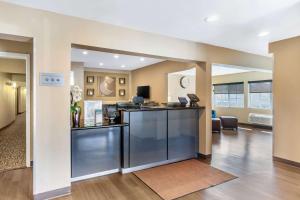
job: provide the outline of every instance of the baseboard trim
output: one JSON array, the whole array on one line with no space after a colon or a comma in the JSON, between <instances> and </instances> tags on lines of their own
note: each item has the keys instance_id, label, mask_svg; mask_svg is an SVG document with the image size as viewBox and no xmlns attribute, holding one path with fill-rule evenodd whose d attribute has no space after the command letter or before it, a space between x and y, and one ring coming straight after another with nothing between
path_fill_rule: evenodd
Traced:
<instances>
[{"instance_id":1,"label":"baseboard trim","mask_svg":"<svg viewBox=\"0 0 300 200\"><path fill-rule=\"evenodd\" d=\"M293 161L285 159L279 157L273 156L273 161L276 161L284 163L292 166L300 168L300 163L298 162Z\"/></svg>"},{"instance_id":2,"label":"baseboard trim","mask_svg":"<svg viewBox=\"0 0 300 200\"><path fill-rule=\"evenodd\" d=\"M238 125L243 125L241 126L245 125L243 126L249 126L255 128L259 128L271 130L274 128L271 126L264 125L256 124L243 123L239 122Z\"/></svg>"},{"instance_id":3,"label":"baseboard trim","mask_svg":"<svg viewBox=\"0 0 300 200\"><path fill-rule=\"evenodd\" d=\"M1 131L7 128L12 125L15 121L14 119L13 121L1 128L0 127L0 131Z\"/></svg>"},{"instance_id":4,"label":"baseboard trim","mask_svg":"<svg viewBox=\"0 0 300 200\"><path fill-rule=\"evenodd\" d=\"M207 154L197 153L198 158L203 159L208 159L212 158L212 154Z\"/></svg>"},{"instance_id":5,"label":"baseboard trim","mask_svg":"<svg viewBox=\"0 0 300 200\"><path fill-rule=\"evenodd\" d=\"M57 190L48 191L43 193L35 194L34 196L34 200L45 200L52 199L64 196L71 194L71 187L64 187L66 188L55 189Z\"/></svg>"},{"instance_id":6,"label":"baseboard trim","mask_svg":"<svg viewBox=\"0 0 300 200\"><path fill-rule=\"evenodd\" d=\"M173 163L182 161L195 158L195 156L191 157L187 157L175 159L167 160L153 163L149 164L142 165L134 167L129 168L125 168L121 169L121 173L124 174L131 173L137 171L146 169L155 167L159 166Z\"/></svg>"},{"instance_id":7,"label":"baseboard trim","mask_svg":"<svg viewBox=\"0 0 300 200\"><path fill-rule=\"evenodd\" d=\"M93 178L107 175L120 172L120 169L112 169L114 170L109 170L97 173L86 175L78 177L72 178L71 177L71 182L81 181L82 180L89 179Z\"/></svg>"}]
</instances>

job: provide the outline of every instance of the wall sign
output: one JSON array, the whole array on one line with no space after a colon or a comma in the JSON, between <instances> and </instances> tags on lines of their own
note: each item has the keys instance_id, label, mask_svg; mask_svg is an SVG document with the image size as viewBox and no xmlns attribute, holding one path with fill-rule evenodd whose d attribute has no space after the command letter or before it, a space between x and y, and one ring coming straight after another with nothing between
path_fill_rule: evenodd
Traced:
<instances>
[{"instance_id":1,"label":"wall sign","mask_svg":"<svg viewBox=\"0 0 300 200\"><path fill-rule=\"evenodd\" d=\"M62 73L40 73L40 86L63 86L64 84L64 77Z\"/></svg>"}]
</instances>

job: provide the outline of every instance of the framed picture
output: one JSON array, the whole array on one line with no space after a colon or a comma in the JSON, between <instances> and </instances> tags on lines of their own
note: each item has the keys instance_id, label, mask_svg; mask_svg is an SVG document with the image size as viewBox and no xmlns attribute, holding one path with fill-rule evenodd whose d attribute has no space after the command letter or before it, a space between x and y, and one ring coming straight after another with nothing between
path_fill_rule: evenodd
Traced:
<instances>
[{"instance_id":1,"label":"framed picture","mask_svg":"<svg viewBox=\"0 0 300 200\"><path fill-rule=\"evenodd\" d=\"M126 83L126 82L125 78L119 78L119 84L121 85L125 85Z\"/></svg>"},{"instance_id":2,"label":"framed picture","mask_svg":"<svg viewBox=\"0 0 300 200\"><path fill-rule=\"evenodd\" d=\"M87 96L94 96L94 89L87 89Z\"/></svg>"},{"instance_id":3,"label":"framed picture","mask_svg":"<svg viewBox=\"0 0 300 200\"><path fill-rule=\"evenodd\" d=\"M105 97L115 97L116 95L116 79L115 77L107 76L102 76L98 77L98 85L100 96Z\"/></svg>"},{"instance_id":4,"label":"framed picture","mask_svg":"<svg viewBox=\"0 0 300 200\"><path fill-rule=\"evenodd\" d=\"M126 93L125 89L119 89L119 96L125 96L126 94Z\"/></svg>"},{"instance_id":5,"label":"framed picture","mask_svg":"<svg viewBox=\"0 0 300 200\"><path fill-rule=\"evenodd\" d=\"M94 76L87 76L87 83L92 84L90 83L94 83Z\"/></svg>"}]
</instances>

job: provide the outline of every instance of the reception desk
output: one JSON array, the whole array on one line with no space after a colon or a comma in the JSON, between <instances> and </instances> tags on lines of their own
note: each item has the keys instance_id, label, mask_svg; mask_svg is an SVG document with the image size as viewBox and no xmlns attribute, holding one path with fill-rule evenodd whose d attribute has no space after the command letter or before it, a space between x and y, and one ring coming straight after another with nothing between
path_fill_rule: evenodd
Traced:
<instances>
[{"instance_id":1,"label":"reception desk","mask_svg":"<svg viewBox=\"0 0 300 200\"><path fill-rule=\"evenodd\" d=\"M128 109L122 111L122 122L119 124L100 124L92 126L77 128L72 129L71 138L72 170L72 180L74 181L117 172L127 173L138 170L169 163L196 157L199 147L199 117L200 111L203 107L192 108L188 107L180 108L156 107L154 108Z\"/></svg>"},{"instance_id":2,"label":"reception desk","mask_svg":"<svg viewBox=\"0 0 300 200\"><path fill-rule=\"evenodd\" d=\"M122 172L125 173L176 161L183 160L196 157L197 156L199 140L199 110L203 108L160 108L155 109L130 110L124 111L124 121L130 125L124 130L123 141L123 159Z\"/></svg>"}]
</instances>

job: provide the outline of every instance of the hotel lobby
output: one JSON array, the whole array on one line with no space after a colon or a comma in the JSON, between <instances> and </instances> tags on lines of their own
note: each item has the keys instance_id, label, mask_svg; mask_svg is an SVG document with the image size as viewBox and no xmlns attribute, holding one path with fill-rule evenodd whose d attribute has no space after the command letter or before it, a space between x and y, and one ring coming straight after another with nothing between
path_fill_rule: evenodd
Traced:
<instances>
[{"instance_id":1,"label":"hotel lobby","mask_svg":"<svg viewBox=\"0 0 300 200\"><path fill-rule=\"evenodd\" d=\"M4 168L0 172L0 199L16 200L71 199L75 200L88 199L161 199L166 200L183 199L298 199L300 194L300 158L298 120L299 80L300 23L299 18L300 2L295 0L273 2L268 0L239 2L230 1L231 8L226 2L216 1L211 2L199 1L186 2L174 1L93 1L88 2L72 1L33 1L5 0L0 2L0 59L22 60L23 72L11 72L12 66L17 68L16 64L0 64L0 96L2 112L0 116L1 162ZM271 127L260 126L246 117L239 118L240 110L230 104L243 94L243 109L249 109L247 97L264 96L260 93L268 93L271 109L260 108L255 110L257 115L269 115ZM220 131L214 132L213 118L220 118ZM235 74L227 75L221 70L227 67L235 68ZM4 157L5 148L20 156ZM222 118L236 122L229 130ZM23 100L18 100L18 86L23 88ZM16 73L22 74L22 85L14 85L20 82ZM219 77L213 77L216 72L214 66L219 66ZM255 74L268 74L259 79ZM13 111L6 110L8 101ZM244 82L245 73L251 74ZM21 162L16 166L6 164ZM17 113L21 103L23 110ZM263 83L253 89L254 84ZM216 105L217 94L220 105Z\"/></svg>"}]
</instances>

